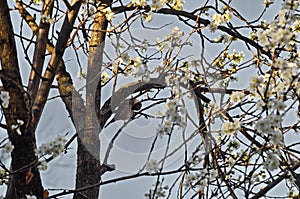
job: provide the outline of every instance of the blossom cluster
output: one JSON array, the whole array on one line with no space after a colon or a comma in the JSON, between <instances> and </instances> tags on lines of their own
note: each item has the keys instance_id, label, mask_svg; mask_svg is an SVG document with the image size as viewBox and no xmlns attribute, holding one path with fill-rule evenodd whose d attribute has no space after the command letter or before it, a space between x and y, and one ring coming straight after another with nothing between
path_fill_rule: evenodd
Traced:
<instances>
[{"instance_id":1,"label":"blossom cluster","mask_svg":"<svg viewBox=\"0 0 300 199\"><path fill-rule=\"evenodd\" d=\"M167 35L166 37L167 41L169 41L172 45L173 46L177 45L181 45L182 41L182 37L184 36L184 32L182 30L181 32L178 26L175 26L172 31L171 34Z\"/></svg>"},{"instance_id":2,"label":"blossom cluster","mask_svg":"<svg viewBox=\"0 0 300 199\"><path fill-rule=\"evenodd\" d=\"M154 189L150 189L148 194L147 192L145 195L146 198L151 199L153 198L153 195L155 195L155 198L164 198L166 195L166 190L170 189L168 185L163 186L163 180L158 182L156 183L158 184L154 184L151 186L155 187Z\"/></svg>"},{"instance_id":3,"label":"blossom cluster","mask_svg":"<svg viewBox=\"0 0 300 199\"><path fill-rule=\"evenodd\" d=\"M153 1L149 4L148 5L149 0L133 0L131 1L134 6L141 7L145 7L149 5L150 5L151 11L157 11L161 9L167 3L171 3L169 4L173 9L178 10L182 10L185 2L184 0L172 0L172 3L171 0L151 0Z\"/></svg>"},{"instance_id":4,"label":"blossom cluster","mask_svg":"<svg viewBox=\"0 0 300 199\"><path fill-rule=\"evenodd\" d=\"M0 146L0 159L3 165L5 162L5 160L10 158L10 153L12 153L15 147L12 143L13 142L9 141L6 143L5 144L3 139L2 142ZM7 184L8 180L9 172L5 169L1 169L5 167L0 167L0 186L4 184Z\"/></svg>"},{"instance_id":5,"label":"blossom cluster","mask_svg":"<svg viewBox=\"0 0 300 199\"><path fill-rule=\"evenodd\" d=\"M161 138L164 135L170 134L175 125L177 125L183 128L186 126L185 116L186 114L186 109L181 104L180 106L180 101L177 99L167 99L166 106L167 110L164 113L160 111L157 115L160 117L163 117L163 123L158 125L157 131Z\"/></svg>"},{"instance_id":6,"label":"blossom cluster","mask_svg":"<svg viewBox=\"0 0 300 199\"><path fill-rule=\"evenodd\" d=\"M44 23L52 24L53 22L52 18L48 15L42 15L41 18L41 22Z\"/></svg>"},{"instance_id":7,"label":"blossom cluster","mask_svg":"<svg viewBox=\"0 0 300 199\"><path fill-rule=\"evenodd\" d=\"M260 86L264 81L262 77L260 76L253 76L255 77L251 77L250 82L250 89L253 90L254 90Z\"/></svg>"},{"instance_id":8,"label":"blossom cluster","mask_svg":"<svg viewBox=\"0 0 300 199\"><path fill-rule=\"evenodd\" d=\"M172 31L171 34L167 35L165 39L163 40L162 40L159 38L156 39L156 45L158 50L162 52L163 51L169 49L171 49L175 47L180 47L184 45L186 45L183 41L182 39L184 35L184 32L180 30L177 26L175 26Z\"/></svg>"},{"instance_id":9,"label":"blossom cluster","mask_svg":"<svg viewBox=\"0 0 300 199\"><path fill-rule=\"evenodd\" d=\"M172 0L174 1L170 4L173 9L178 10L182 10L183 8L183 6L185 2L184 0Z\"/></svg>"},{"instance_id":10,"label":"blossom cluster","mask_svg":"<svg viewBox=\"0 0 300 199\"><path fill-rule=\"evenodd\" d=\"M108 83L111 78L110 77L106 72L102 72L101 75L101 84L102 86Z\"/></svg>"},{"instance_id":11,"label":"blossom cluster","mask_svg":"<svg viewBox=\"0 0 300 199\"><path fill-rule=\"evenodd\" d=\"M78 72L77 77L78 79L82 80L86 79L87 75L87 71L81 70L83 71Z\"/></svg>"},{"instance_id":12,"label":"blossom cluster","mask_svg":"<svg viewBox=\"0 0 300 199\"><path fill-rule=\"evenodd\" d=\"M36 156L40 157L46 155L52 155L53 157L57 157L58 155L64 151L64 147L67 140L64 136L61 136L59 135L52 141L44 143L35 151Z\"/></svg>"},{"instance_id":13,"label":"blossom cluster","mask_svg":"<svg viewBox=\"0 0 300 199\"><path fill-rule=\"evenodd\" d=\"M232 92L230 96L230 102L237 102L238 103L242 101L245 95L243 92L239 92L235 91L236 92Z\"/></svg>"},{"instance_id":14,"label":"blossom cluster","mask_svg":"<svg viewBox=\"0 0 300 199\"><path fill-rule=\"evenodd\" d=\"M4 108L8 108L9 104L9 98L10 100L9 92L5 91L1 91L0 96L0 98L2 102L2 107Z\"/></svg>"},{"instance_id":15,"label":"blossom cluster","mask_svg":"<svg viewBox=\"0 0 300 199\"><path fill-rule=\"evenodd\" d=\"M205 169L203 169L198 172L191 172L185 176L183 187L184 185L185 189L191 188L195 189L199 192L203 192L205 187L206 187L209 182L210 181L214 181L216 178L218 174L216 170L212 169L211 170Z\"/></svg>"},{"instance_id":16,"label":"blossom cluster","mask_svg":"<svg viewBox=\"0 0 300 199\"><path fill-rule=\"evenodd\" d=\"M273 128L280 127L280 126L282 122L282 117L279 115L278 115L273 114L269 115L264 118L259 119L256 123L256 129L261 132L265 133L270 134L273 132Z\"/></svg>"},{"instance_id":17,"label":"blossom cluster","mask_svg":"<svg viewBox=\"0 0 300 199\"><path fill-rule=\"evenodd\" d=\"M229 22L231 20L232 16L230 12L228 11L224 12L226 13L220 14L214 14L212 17L213 21L210 23L210 27L211 31L215 31L219 25L220 25L225 22Z\"/></svg>"},{"instance_id":18,"label":"blossom cluster","mask_svg":"<svg viewBox=\"0 0 300 199\"><path fill-rule=\"evenodd\" d=\"M233 121L235 122L225 122L223 123L221 131L226 135L232 135L236 133L237 131L241 129L241 122L237 121Z\"/></svg>"},{"instance_id":19,"label":"blossom cluster","mask_svg":"<svg viewBox=\"0 0 300 199\"><path fill-rule=\"evenodd\" d=\"M41 0L33 0L33 3L37 5L42 4L43 1Z\"/></svg>"},{"instance_id":20,"label":"blossom cluster","mask_svg":"<svg viewBox=\"0 0 300 199\"><path fill-rule=\"evenodd\" d=\"M226 50L219 56L214 60L213 65L218 67L222 69L229 60L235 66L240 63L241 63L244 58L245 54L242 51L238 53L235 48L231 54L230 54L228 50ZM235 72L237 71L232 71L232 73Z\"/></svg>"},{"instance_id":21,"label":"blossom cluster","mask_svg":"<svg viewBox=\"0 0 300 199\"><path fill-rule=\"evenodd\" d=\"M146 39L142 40L139 44L135 44L133 47L139 48L140 52L137 56L132 55L130 50L127 49L123 52L119 52L117 57L112 63L112 67L115 74L120 69L120 65L125 67L121 67L122 73L126 76L131 76L144 79L148 79L153 72L157 72L162 69L159 65L152 68L152 66L143 55L142 57L141 54L149 50L155 50L155 48L163 54L166 50L170 58L173 55L178 53L176 50L180 51L182 46L186 45L190 45L192 44L183 41L184 32L179 30L180 29L176 26L169 35L162 39L158 38L152 43ZM171 63L166 62L167 58L164 59L162 64L167 66L171 66ZM121 43L114 44L119 47L118 50L124 48L125 48Z\"/></svg>"},{"instance_id":22,"label":"blossom cluster","mask_svg":"<svg viewBox=\"0 0 300 199\"><path fill-rule=\"evenodd\" d=\"M273 171L277 169L279 167L280 163L278 158L277 153L273 152L269 152L268 151L267 156L264 162L264 167L268 170Z\"/></svg>"},{"instance_id":23,"label":"blossom cluster","mask_svg":"<svg viewBox=\"0 0 300 199\"><path fill-rule=\"evenodd\" d=\"M283 78L283 82L285 81L288 83L290 83L298 73L299 71L299 66L298 66L300 59L299 61L299 56L298 54L298 59L293 61L288 61L281 58L276 59L276 61L274 65L275 68L279 70L279 72L278 74Z\"/></svg>"},{"instance_id":24,"label":"blossom cluster","mask_svg":"<svg viewBox=\"0 0 300 199\"><path fill-rule=\"evenodd\" d=\"M206 104L206 108L205 108L204 112L207 117L211 117L209 118L212 119L220 112L220 107L217 105L219 104L217 104L212 101L210 101L209 104Z\"/></svg>"},{"instance_id":25,"label":"blossom cluster","mask_svg":"<svg viewBox=\"0 0 300 199\"><path fill-rule=\"evenodd\" d=\"M157 161L157 160L152 159L150 160L146 163L146 165L145 170L150 174L154 173L159 171L159 165Z\"/></svg>"},{"instance_id":26,"label":"blossom cluster","mask_svg":"<svg viewBox=\"0 0 300 199\"><path fill-rule=\"evenodd\" d=\"M258 108L262 110L265 106L266 107L276 110L283 111L287 105L284 104L284 100L283 95L290 95L293 99L293 94L290 92L286 92L291 85L295 86L296 92L300 91L297 87L298 83L294 81L294 73L290 73L289 71L294 70L292 71L299 70L297 67L293 67L291 70L287 69L281 70L282 69L277 70L278 78L274 78L268 73L263 75L251 77L249 85L250 98L254 98L258 99L260 98L263 100L258 100Z\"/></svg>"},{"instance_id":27,"label":"blossom cluster","mask_svg":"<svg viewBox=\"0 0 300 199\"><path fill-rule=\"evenodd\" d=\"M107 21L111 21L113 17L114 19L115 16L110 7L106 7L108 8L103 9L103 11L102 11L105 16L107 20Z\"/></svg>"},{"instance_id":28,"label":"blossom cluster","mask_svg":"<svg viewBox=\"0 0 300 199\"><path fill-rule=\"evenodd\" d=\"M8 179L9 173L8 171L1 168L0 171L0 186L3 185L8 185L8 181L9 177ZM0 194L0 199L2 199L1 196ZM4 196L3 199L5 199Z\"/></svg>"},{"instance_id":29,"label":"blossom cluster","mask_svg":"<svg viewBox=\"0 0 300 199\"><path fill-rule=\"evenodd\" d=\"M10 173L5 164L8 162L6 160L10 159L10 156L13 151L15 147L12 143L13 142L9 141L5 143L5 139L4 138L1 142L0 147L0 158L1 162L0 171L0 186L4 185L8 185L10 174ZM1 199L1 194L0 197Z\"/></svg>"},{"instance_id":30,"label":"blossom cluster","mask_svg":"<svg viewBox=\"0 0 300 199\"><path fill-rule=\"evenodd\" d=\"M272 76L271 74L267 73L263 75L252 77L250 82L249 89L251 92L251 96L256 98L260 98L263 100L258 100L257 104L258 110L265 110L266 108L272 112L280 112L282 118L286 112L287 103L287 99L295 99L295 96L299 95L300 91L299 82L295 78L300 71L299 68L300 58L299 56L293 60L286 58L288 59L279 58L275 60L272 66L276 72L276 77ZM291 86L295 88L292 92L288 90L290 90ZM265 121L268 123L268 120Z\"/></svg>"},{"instance_id":31,"label":"blossom cluster","mask_svg":"<svg viewBox=\"0 0 300 199\"><path fill-rule=\"evenodd\" d=\"M183 62L182 61L181 66L178 71L179 71L179 73L178 77L181 84L185 84L190 81L188 80L194 79L192 80L198 81L202 78L200 76L200 78L195 76L192 71L191 69L193 62L197 62L197 60L192 59L194 60Z\"/></svg>"},{"instance_id":32,"label":"blossom cluster","mask_svg":"<svg viewBox=\"0 0 300 199\"><path fill-rule=\"evenodd\" d=\"M48 167L47 162L46 160L42 160L44 161L39 161L39 163L37 167L38 170L43 170L41 171L47 170Z\"/></svg>"},{"instance_id":33,"label":"blossom cluster","mask_svg":"<svg viewBox=\"0 0 300 199\"><path fill-rule=\"evenodd\" d=\"M147 5L148 0L132 0L133 5L137 6L138 7L146 7Z\"/></svg>"},{"instance_id":34,"label":"blossom cluster","mask_svg":"<svg viewBox=\"0 0 300 199\"><path fill-rule=\"evenodd\" d=\"M267 7L275 2L273 1L275 0L264 0L263 4Z\"/></svg>"},{"instance_id":35,"label":"blossom cluster","mask_svg":"<svg viewBox=\"0 0 300 199\"><path fill-rule=\"evenodd\" d=\"M284 1L282 5L282 9L279 12L278 18L268 24L264 21L262 21L262 25L260 26L264 29L260 31L259 31L257 35L259 40L264 47L273 51L277 48L285 46L290 47L294 44L295 36L296 31L292 31L294 30L298 30L299 25L299 21L297 19L294 14L296 9L299 7L299 1L289 0L288 1Z\"/></svg>"},{"instance_id":36,"label":"blossom cluster","mask_svg":"<svg viewBox=\"0 0 300 199\"><path fill-rule=\"evenodd\" d=\"M149 76L149 71L147 70L147 66L145 62L139 57L132 57L127 54L128 53L123 53L121 57L116 60L113 64L114 71L115 71L119 64L122 63L126 65L124 69L125 75L126 76L132 76L137 77L148 78Z\"/></svg>"},{"instance_id":37,"label":"blossom cluster","mask_svg":"<svg viewBox=\"0 0 300 199\"><path fill-rule=\"evenodd\" d=\"M278 129L281 127L282 123L282 118L280 115L276 115L272 114L264 118L262 118L256 122L256 129L260 132L269 135L271 143L275 145L282 144L283 142L283 135L281 131Z\"/></svg>"}]
</instances>

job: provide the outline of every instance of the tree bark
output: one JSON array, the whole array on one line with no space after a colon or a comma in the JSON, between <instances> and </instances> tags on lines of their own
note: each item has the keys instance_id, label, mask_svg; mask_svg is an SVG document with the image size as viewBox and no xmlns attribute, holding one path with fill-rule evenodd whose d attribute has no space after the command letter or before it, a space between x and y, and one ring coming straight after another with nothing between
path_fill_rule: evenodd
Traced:
<instances>
[{"instance_id":1,"label":"tree bark","mask_svg":"<svg viewBox=\"0 0 300 199\"><path fill-rule=\"evenodd\" d=\"M105 16L102 12L103 9L110 6L112 1L110 0L101 1L101 2L94 20L94 25L90 43L89 61L88 66L86 88L86 116L84 121L79 121L85 123L83 131L80 131L77 141L78 145L77 156L76 189L79 188L98 183L101 177L109 168L104 165L100 165L99 153L100 149L99 134L102 130L97 118L97 113L100 109L101 89L101 72L103 60L103 54L106 31L108 23ZM99 195L99 186L96 186L94 189L74 194L74 199L80 199L91 198L96 199Z\"/></svg>"},{"instance_id":2,"label":"tree bark","mask_svg":"<svg viewBox=\"0 0 300 199\"><path fill-rule=\"evenodd\" d=\"M48 22L44 22L42 18L37 32L37 36L34 54L33 59L33 67L31 71L28 86L28 91L33 102L35 100L38 90L40 84L40 80L42 75L42 71L44 67L45 54L47 44L50 25ZM51 17L53 8L54 0L46 0L43 4L43 8L41 14L41 16L47 16Z\"/></svg>"},{"instance_id":3,"label":"tree bark","mask_svg":"<svg viewBox=\"0 0 300 199\"><path fill-rule=\"evenodd\" d=\"M51 55L50 61L47 67L40 86L39 91L38 91L32 107L33 111L32 125L36 128L39 121L45 105L54 79L58 69L60 63L66 48L67 43L69 39L70 35L73 30L73 26L79 10L82 2L81 0L73 0L71 4L71 10L67 11L63 24L60 32L58 38L55 48Z\"/></svg>"}]
</instances>

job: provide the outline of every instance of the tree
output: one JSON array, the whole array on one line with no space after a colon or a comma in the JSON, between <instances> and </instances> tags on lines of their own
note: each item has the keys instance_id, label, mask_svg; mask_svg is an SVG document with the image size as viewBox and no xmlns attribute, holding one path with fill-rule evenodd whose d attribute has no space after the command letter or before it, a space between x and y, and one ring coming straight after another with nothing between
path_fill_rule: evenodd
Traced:
<instances>
[{"instance_id":1,"label":"tree","mask_svg":"<svg viewBox=\"0 0 300 199\"><path fill-rule=\"evenodd\" d=\"M232 0L209 0L202 2L185 2L181 0L151 0L113 1L109 0L89 1L76 0L68 1L40 0L12 2L0 0L0 50L1 66L0 77L2 84L0 95L3 119L1 124L6 136L1 142L1 181L7 185L5 199L26 198L53 198L70 195L75 199L88 198L98 198L100 187L132 179L143 184L142 178L147 176L153 180L153 185L145 195L146 198L209 198L214 197L229 198L254 198L279 196L294 198L299 198L300 179L297 170L300 166L298 134L299 128L299 88L300 56L298 35L300 31L299 10L299 0L268 1L260 2L261 12L251 20L242 13ZM57 156L63 157L62 153L75 153L70 146L75 140L77 148L76 181L74 190L46 191L52 187L43 187L40 171L47 169L48 162L57 162ZM52 99L58 99L62 102L76 132L71 135L60 132L54 140L37 145L36 139L42 115L50 114L44 109ZM130 160L130 156L122 157L121 146L134 148L136 153L146 150L140 160L125 166ZM108 173L118 173L119 168L126 168L128 174L103 180ZM127 135L145 139L129 143ZM29 76L22 72L28 65L30 69ZM74 76L77 70L79 77ZM50 126L41 126L45 129Z\"/></svg>"}]
</instances>

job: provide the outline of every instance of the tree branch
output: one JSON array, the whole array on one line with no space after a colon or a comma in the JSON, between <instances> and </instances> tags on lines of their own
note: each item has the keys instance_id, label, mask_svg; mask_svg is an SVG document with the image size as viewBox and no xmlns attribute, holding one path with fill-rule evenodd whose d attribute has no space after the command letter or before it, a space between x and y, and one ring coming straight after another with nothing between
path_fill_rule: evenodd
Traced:
<instances>
[{"instance_id":1,"label":"tree branch","mask_svg":"<svg viewBox=\"0 0 300 199\"><path fill-rule=\"evenodd\" d=\"M73 25L77 16L81 4L81 0L73 0L72 5L72 10L68 10L58 38L57 45L56 43L55 50L52 54L48 66L44 75L45 80L42 81L41 85L36 98L33 105L33 113L32 124L35 128L36 127L40 119L40 117L44 107L53 81L58 68L59 63L64 53L69 36L73 29Z\"/></svg>"}]
</instances>

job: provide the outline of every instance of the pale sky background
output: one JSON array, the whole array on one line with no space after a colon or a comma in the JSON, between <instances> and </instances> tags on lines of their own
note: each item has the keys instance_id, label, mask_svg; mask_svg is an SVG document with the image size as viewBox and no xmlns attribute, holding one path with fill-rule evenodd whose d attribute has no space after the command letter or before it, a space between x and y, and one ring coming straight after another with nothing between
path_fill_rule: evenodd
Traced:
<instances>
[{"instance_id":1,"label":"pale sky background","mask_svg":"<svg viewBox=\"0 0 300 199\"><path fill-rule=\"evenodd\" d=\"M119 151L116 152L114 161L119 162L116 166L121 171L108 172L103 176L102 180L110 179L119 176L129 175L134 171L137 164L140 161L147 155L147 151L143 148L144 144L149 143L153 138L153 129L156 128L153 122L143 121L131 123L132 129L128 128L126 135L122 137L123 142L118 142ZM59 98L57 98L48 102L46 106L36 134L38 146L47 141L53 140L58 134L62 135L68 132L70 134L66 137L70 138L75 132L75 130L69 120L63 104ZM76 158L75 141L71 146L72 149L67 154L63 154L48 164L49 168L45 171L41 172L44 187L55 189L74 189L75 180ZM155 182L156 178L143 177L138 180L129 180L113 184L105 185L101 189L100 199L113 199L124 198L137 199L144 198L144 194L151 188L151 184ZM233 0L231 5L235 8L247 19L251 21L257 17L261 12L263 8L262 4L264 0ZM74 56L70 51L64 56L65 60L72 58L67 63L67 69L73 74L73 78L77 76L78 68L70 71L72 62L76 63L76 59L72 60ZM110 132L123 123L119 122L110 126L102 132L103 137L102 142L105 137L110 137ZM195 8L197 0L186 0L185 7L191 10ZM27 63L19 63L24 65L21 69L25 81L28 76L29 68ZM164 19L160 24L171 22L165 16L159 15L155 15L153 21L157 19ZM170 26L170 30L175 25L186 28L182 23L173 20L174 23ZM252 74L248 72L243 72L241 77L249 79ZM278 13L267 13L265 17L272 17ZM18 49L20 60L23 60L21 53L23 49ZM208 54L214 54L214 49L207 49ZM2 187L0 190L0 195L5 193ZM146 37L156 38L156 36L150 35ZM76 84L80 86L81 82L77 80ZM71 195L62 197L63 198L71 198ZM193 43L197 48L197 40ZM174 143L179 138L175 136ZM170 162L170 167L173 167L172 162ZM237 84L237 87L244 85ZM146 124L146 128L141 126ZM161 154L158 150L157 155ZM54 91L51 95L55 95ZM140 135L141 131L144 135ZM101 147L105 147L104 143Z\"/></svg>"}]
</instances>

